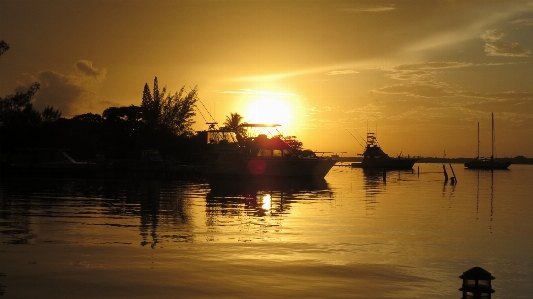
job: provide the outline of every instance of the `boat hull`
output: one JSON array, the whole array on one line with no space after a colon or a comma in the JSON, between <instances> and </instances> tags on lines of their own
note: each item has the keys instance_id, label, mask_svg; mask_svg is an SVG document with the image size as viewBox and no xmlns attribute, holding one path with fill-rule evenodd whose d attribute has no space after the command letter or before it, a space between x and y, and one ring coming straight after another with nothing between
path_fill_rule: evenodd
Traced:
<instances>
[{"instance_id":1,"label":"boat hull","mask_svg":"<svg viewBox=\"0 0 533 299\"><path fill-rule=\"evenodd\" d=\"M217 158L217 161L207 166L205 170L205 174L219 176L235 176L258 177L325 177L331 168L336 164L336 160L320 158L300 158L296 157L292 158L288 157L284 158L272 157L245 157L226 156Z\"/></svg>"},{"instance_id":2,"label":"boat hull","mask_svg":"<svg viewBox=\"0 0 533 299\"><path fill-rule=\"evenodd\" d=\"M511 164L511 162L505 161L484 161L475 159L471 161L464 163L464 166L469 169L508 169L508 168Z\"/></svg>"},{"instance_id":3,"label":"boat hull","mask_svg":"<svg viewBox=\"0 0 533 299\"><path fill-rule=\"evenodd\" d=\"M412 169L414 165L418 159L410 158L399 158L395 159L391 158L389 159L363 159L363 161L359 163L352 163L352 167L362 168L367 169L387 169L391 170L404 169Z\"/></svg>"}]
</instances>

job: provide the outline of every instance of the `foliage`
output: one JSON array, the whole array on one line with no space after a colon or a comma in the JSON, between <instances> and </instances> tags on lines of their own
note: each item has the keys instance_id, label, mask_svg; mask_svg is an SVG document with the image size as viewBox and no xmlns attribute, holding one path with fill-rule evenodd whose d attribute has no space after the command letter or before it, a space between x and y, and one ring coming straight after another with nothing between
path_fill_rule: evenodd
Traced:
<instances>
[{"instance_id":1,"label":"foliage","mask_svg":"<svg viewBox=\"0 0 533 299\"><path fill-rule=\"evenodd\" d=\"M43 111L41 114L42 121L45 122L53 122L58 120L61 116L61 112L58 110L54 110L53 106L47 106Z\"/></svg>"},{"instance_id":2,"label":"foliage","mask_svg":"<svg viewBox=\"0 0 533 299\"><path fill-rule=\"evenodd\" d=\"M138 106L130 105L131 106L114 107L110 107L104 110L102 116L104 120L113 121L122 121L137 122L142 120L144 113L144 109Z\"/></svg>"},{"instance_id":3,"label":"foliage","mask_svg":"<svg viewBox=\"0 0 533 299\"><path fill-rule=\"evenodd\" d=\"M40 84L35 81L26 92L18 92L13 95L9 95L3 98L0 98L0 126L34 125L41 123L41 114L33 108L33 104L31 102L35 94L40 89Z\"/></svg>"},{"instance_id":4,"label":"foliage","mask_svg":"<svg viewBox=\"0 0 533 299\"><path fill-rule=\"evenodd\" d=\"M283 139L289 146L295 150L299 151L303 149L303 144L301 141L297 140L297 137L295 136L285 136Z\"/></svg>"},{"instance_id":5,"label":"foliage","mask_svg":"<svg viewBox=\"0 0 533 299\"><path fill-rule=\"evenodd\" d=\"M173 95L166 95L166 86L160 91L158 85L157 76L154 80L153 94L151 93L147 82L144 87L141 107L144 111L144 119L146 123L152 126L159 126L168 130L179 136L189 136L193 135L192 125L194 124L193 118L196 114L194 110L195 105L198 100L198 91L196 87L187 93L184 86Z\"/></svg>"},{"instance_id":6,"label":"foliage","mask_svg":"<svg viewBox=\"0 0 533 299\"><path fill-rule=\"evenodd\" d=\"M9 46L4 40L0 40L0 56L1 56L8 50L9 50L10 47Z\"/></svg>"},{"instance_id":7,"label":"foliage","mask_svg":"<svg viewBox=\"0 0 533 299\"><path fill-rule=\"evenodd\" d=\"M98 114L88 113L84 113L86 114L77 115L72 118L73 121L77 121L89 123L101 123L103 120L102 116Z\"/></svg>"},{"instance_id":8,"label":"foliage","mask_svg":"<svg viewBox=\"0 0 533 299\"><path fill-rule=\"evenodd\" d=\"M192 136L194 133L191 126L194 124L193 118L196 114L194 108L198 98L197 94L198 92L196 87L186 94L185 87L182 87L179 92L177 92L172 96L168 95L161 103L160 125L161 124L179 136Z\"/></svg>"},{"instance_id":9,"label":"foliage","mask_svg":"<svg viewBox=\"0 0 533 299\"><path fill-rule=\"evenodd\" d=\"M247 124L246 122L242 122L243 118L240 114L236 113L230 113L230 115L226 116L226 120L223 124L225 129L233 130L236 134L238 139L240 143L246 134L246 130L243 125Z\"/></svg>"},{"instance_id":10,"label":"foliage","mask_svg":"<svg viewBox=\"0 0 533 299\"><path fill-rule=\"evenodd\" d=\"M159 150L165 157L172 156L174 160L183 163L197 163L201 160L199 149L205 137L199 133L195 135L192 129L195 105L198 100L198 92L197 87L187 92L184 87L173 95L166 93L166 87L160 91L156 77L154 81L154 90L152 94L147 84L145 84L141 106L110 107L104 110L102 115L90 113L76 115L70 119L62 118L60 111L48 105L41 113L34 108L32 101L40 86L36 81L25 91L0 98L0 153L10 153L19 148L69 148L74 158L93 159L98 155L104 154L107 159L139 159L142 150L153 148ZM0 44L0 55L10 48L3 40Z\"/></svg>"},{"instance_id":11,"label":"foliage","mask_svg":"<svg viewBox=\"0 0 533 299\"><path fill-rule=\"evenodd\" d=\"M154 126L158 124L161 113L161 101L165 96L166 90L165 86L161 92L159 90L157 77L155 77L154 80L153 94L150 93L149 85L145 83L141 105L145 112L144 118L147 123Z\"/></svg>"}]
</instances>

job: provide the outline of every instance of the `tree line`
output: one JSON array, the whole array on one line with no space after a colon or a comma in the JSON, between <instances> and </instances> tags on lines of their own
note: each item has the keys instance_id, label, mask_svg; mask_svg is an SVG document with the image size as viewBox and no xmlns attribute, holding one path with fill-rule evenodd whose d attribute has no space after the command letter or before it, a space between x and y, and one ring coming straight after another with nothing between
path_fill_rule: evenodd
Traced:
<instances>
[{"instance_id":1,"label":"tree line","mask_svg":"<svg viewBox=\"0 0 533 299\"><path fill-rule=\"evenodd\" d=\"M110 107L104 110L102 114L86 113L69 118L64 118L59 110L50 105L39 111L33 106L32 100L41 87L38 82L33 83L25 92L20 92L0 98L0 153L4 155L20 149L33 148L57 148L68 149L73 157L86 160L103 156L109 159L140 159L142 149L157 149L167 158L179 160L183 163L197 163L201 158L198 154L205 148L207 137L206 132L195 132L193 128L196 104L199 100L197 86L188 90L184 86L175 93L167 92L166 86L161 89L155 76L151 90L147 82L143 90L140 105ZM230 112L223 125L226 129L234 130L238 136L246 136L242 115ZM302 143L293 136L288 136L283 139L292 147L298 150L302 149ZM9 45L2 40L0 44L0 57L9 49Z\"/></svg>"},{"instance_id":2,"label":"tree line","mask_svg":"<svg viewBox=\"0 0 533 299\"><path fill-rule=\"evenodd\" d=\"M193 130L196 103L199 99L197 86L187 91L184 85L177 93L167 93L165 86L160 90L155 76L152 90L145 84L140 105L135 105L106 108L102 114L84 113L68 119L63 117L60 111L49 105L42 111L38 111L31 102L41 86L38 82L33 83L26 91L0 97L0 152L6 154L23 148L62 148L71 150L73 156L82 159L90 159L103 154L106 158L119 159L134 159L140 157L140 152L145 149L158 149L163 154L177 159L189 153L197 153L205 139ZM8 50L9 46L3 39L0 43L0 57ZM190 160L195 158L191 156L185 159Z\"/></svg>"}]
</instances>

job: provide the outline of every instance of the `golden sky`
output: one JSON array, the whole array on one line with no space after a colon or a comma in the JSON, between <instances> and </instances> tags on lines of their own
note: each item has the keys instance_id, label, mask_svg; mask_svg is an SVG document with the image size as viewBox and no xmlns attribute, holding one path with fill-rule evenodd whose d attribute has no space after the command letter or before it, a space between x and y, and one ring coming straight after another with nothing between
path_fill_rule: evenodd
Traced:
<instances>
[{"instance_id":1,"label":"golden sky","mask_svg":"<svg viewBox=\"0 0 533 299\"><path fill-rule=\"evenodd\" d=\"M532 65L533 35L533 1L431 1L427 0L397 1L324 1L146 0L46 0L1 0L0 5L0 37L11 47L0 59L0 96L10 94L36 81L42 84L34 102L37 109L51 104L67 117L88 112L99 113L111 106L140 105L144 83L152 84L154 77L173 94L181 88L198 86L201 112L206 119L211 113L220 124L230 112L239 112L247 122L283 122L285 135L296 135L307 148L317 151L346 152L350 157L362 152L360 141L367 131L376 131L380 144L389 155L416 155L442 157L445 151L447 157L471 157L477 155L477 123L480 122L481 156L490 156L491 112L495 114L497 157L533 156L533 69ZM204 118L199 112L195 129L207 129Z\"/></svg>"}]
</instances>

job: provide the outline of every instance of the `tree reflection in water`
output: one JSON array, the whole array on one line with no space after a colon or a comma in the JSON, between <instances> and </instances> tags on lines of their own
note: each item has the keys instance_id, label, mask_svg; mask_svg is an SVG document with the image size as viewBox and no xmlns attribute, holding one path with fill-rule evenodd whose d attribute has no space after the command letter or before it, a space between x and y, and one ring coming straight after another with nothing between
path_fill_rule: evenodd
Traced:
<instances>
[{"instance_id":1,"label":"tree reflection in water","mask_svg":"<svg viewBox=\"0 0 533 299\"><path fill-rule=\"evenodd\" d=\"M292 202L309 198L332 198L325 179L242 179L226 178L203 181L155 180L98 180L82 179L78 180L34 178L30 179L19 178L15 180L2 181L0 220L5 220L1 233L8 238L4 241L13 244L32 244L42 237L32 222L37 218L54 223L59 223L66 220L83 229L72 237L88 234L84 239L100 243L118 242L118 238L125 239L125 235L118 233L119 238L111 233L104 235L96 235L96 230L90 230L89 227L107 227L126 230L137 229L141 238L139 245L155 248L163 245L161 241L172 242L194 242L204 231L198 230L198 225L205 225L209 227L223 226L225 221L239 222L241 216L261 218L262 217L278 217L289 212ZM203 213L206 217L205 224L196 222ZM127 239L135 245L135 240Z\"/></svg>"},{"instance_id":2,"label":"tree reflection in water","mask_svg":"<svg viewBox=\"0 0 533 299\"><path fill-rule=\"evenodd\" d=\"M331 197L327 182L322 178L215 178L211 178L209 181L210 190L206 196L206 212L211 218L220 215L238 215L242 213L251 216L258 216L273 215L285 213L290 209L290 204L291 200L305 198L305 194L326 193L326 199ZM212 220L207 222L213 224Z\"/></svg>"}]
</instances>

